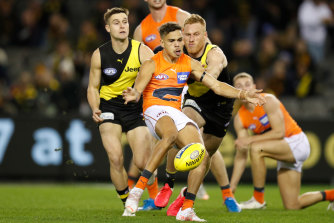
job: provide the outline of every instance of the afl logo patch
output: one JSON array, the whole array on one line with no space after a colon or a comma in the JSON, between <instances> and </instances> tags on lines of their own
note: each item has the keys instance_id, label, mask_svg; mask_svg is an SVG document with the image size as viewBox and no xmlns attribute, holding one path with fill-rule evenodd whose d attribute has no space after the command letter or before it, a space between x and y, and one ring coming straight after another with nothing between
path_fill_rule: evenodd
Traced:
<instances>
[{"instance_id":1,"label":"afl logo patch","mask_svg":"<svg viewBox=\"0 0 334 223\"><path fill-rule=\"evenodd\" d=\"M145 39L146 42L150 42L156 39L156 35L154 34L150 34L152 35L147 36Z\"/></svg>"},{"instance_id":2,"label":"afl logo patch","mask_svg":"<svg viewBox=\"0 0 334 223\"><path fill-rule=\"evenodd\" d=\"M103 70L104 74L105 74L109 76L111 76L117 73L117 70L114 68L106 68Z\"/></svg>"},{"instance_id":3,"label":"afl logo patch","mask_svg":"<svg viewBox=\"0 0 334 223\"><path fill-rule=\"evenodd\" d=\"M168 75L164 74L160 74L154 77L158 80L166 80L170 77Z\"/></svg>"},{"instance_id":4,"label":"afl logo patch","mask_svg":"<svg viewBox=\"0 0 334 223\"><path fill-rule=\"evenodd\" d=\"M255 124L251 124L248 128L248 129L253 130L257 127L256 126Z\"/></svg>"}]
</instances>

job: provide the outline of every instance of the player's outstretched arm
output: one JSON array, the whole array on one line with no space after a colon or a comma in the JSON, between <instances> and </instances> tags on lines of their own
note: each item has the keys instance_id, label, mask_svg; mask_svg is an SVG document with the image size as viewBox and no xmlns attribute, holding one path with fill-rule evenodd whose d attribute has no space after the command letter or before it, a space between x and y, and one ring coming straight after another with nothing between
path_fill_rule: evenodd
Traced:
<instances>
[{"instance_id":1,"label":"player's outstretched arm","mask_svg":"<svg viewBox=\"0 0 334 223\"><path fill-rule=\"evenodd\" d=\"M254 89L246 91L244 90L237 89L227 83L221 82L217 80L208 73L205 70L201 65L199 61L193 59L191 60L192 74L192 78L193 78L197 81L201 82L212 90L218 95L219 95L230 98L235 98L248 101L249 102L256 105L263 105L265 102L265 98L260 94L258 93L262 92L262 90Z\"/></svg>"},{"instance_id":2,"label":"player's outstretched arm","mask_svg":"<svg viewBox=\"0 0 334 223\"><path fill-rule=\"evenodd\" d=\"M99 49L96 49L93 54L91 60L90 72L89 77L89 82L87 92L87 99L92 111L92 117L94 121L98 123L103 121L104 120L100 118L101 110L99 109L100 101L99 90L101 78L101 65L100 54Z\"/></svg>"},{"instance_id":3,"label":"player's outstretched arm","mask_svg":"<svg viewBox=\"0 0 334 223\"><path fill-rule=\"evenodd\" d=\"M155 69L155 62L152 60L146 60L142 65L136 79L135 84L133 88L130 88L130 87L123 91L122 95L124 100L126 105L129 102L138 102L140 98L142 93L151 79Z\"/></svg>"}]
</instances>

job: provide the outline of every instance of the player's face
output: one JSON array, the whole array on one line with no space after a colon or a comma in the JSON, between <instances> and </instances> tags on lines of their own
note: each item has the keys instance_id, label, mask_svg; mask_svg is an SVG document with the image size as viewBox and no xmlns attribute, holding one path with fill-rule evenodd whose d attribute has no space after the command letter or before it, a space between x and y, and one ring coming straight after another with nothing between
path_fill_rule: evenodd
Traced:
<instances>
[{"instance_id":1,"label":"player's face","mask_svg":"<svg viewBox=\"0 0 334 223\"><path fill-rule=\"evenodd\" d=\"M108 23L105 27L106 29L110 34L112 38L123 40L127 38L128 38L129 33L129 29L128 16L124 13L116 13L118 14L114 14L109 18Z\"/></svg>"},{"instance_id":2,"label":"player's face","mask_svg":"<svg viewBox=\"0 0 334 223\"><path fill-rule=\"evenodd\" d=\"M207 36L205 29L203 25L199 23L195 23L193 24L189 24L185 25L183 32L184 36L184 41L186 49L187 49L188 53L193 54L199 53L204 47L206 40L206 34Z\"/></svg>"},{"instance_id":3,"label":"player's face","mask_svg":"<svg viewBox=\"0 0 334 223\"><path fill-rule=\"evenodd\" d=\"M166 0L144 0L148 3L149 7L156 9L159 9L163 7L166 3Z\"/></svg>"},{"instance_id":4,"label":"player's face","mask_svg":"<svg viewBox=\"0 0 334 223\"><path fill-rule=\"evenodd\" d=\"M183 38L181 30L176 30L174 31L169 33L162 39L161 44L164 49L170 57L175 58L176 58L180 57L183 52L184 42L183 43Z\"/></svg>"},{"instance_id":5,"label":"player's face","mask_svg":"<svg viewBox=\"0 0 334 223\"><path fill-rule=\"evenodd\" d=\"M236 88L244 90L248 90L255 89L255 85L252 80L248 77L241 77L237 79L236 78L234 85Z\"/></svg>"}]
</instances>

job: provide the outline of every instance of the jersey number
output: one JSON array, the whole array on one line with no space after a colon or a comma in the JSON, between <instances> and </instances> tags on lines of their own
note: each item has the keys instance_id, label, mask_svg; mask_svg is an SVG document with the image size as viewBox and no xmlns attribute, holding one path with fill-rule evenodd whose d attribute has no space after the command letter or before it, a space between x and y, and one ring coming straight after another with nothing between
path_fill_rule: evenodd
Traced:
<instances>
[{"instance_id":1,"label":"jersey number","mask_svg":"<svg viewBox=\"0 0 334 223\"><path fill-rule=\"evenodd\" d=\"M183 88L162 88L154 90L153 95L155 97L157 97L163 100L170 101L177 101L177 99L169 97L168 96L168 95L173 96L180 96L182 94Z\"/></svg>"}]
</instances>

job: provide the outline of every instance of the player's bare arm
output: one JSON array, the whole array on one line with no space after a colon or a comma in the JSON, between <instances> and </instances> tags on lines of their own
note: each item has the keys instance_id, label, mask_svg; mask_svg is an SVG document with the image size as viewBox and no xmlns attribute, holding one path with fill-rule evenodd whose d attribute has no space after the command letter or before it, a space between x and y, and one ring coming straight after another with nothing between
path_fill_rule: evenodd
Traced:
<instances>
[{"instance_id":1,"label":"player's bare arm","mask_svg":"<svg viewBox=\"0 0 334 223\"><path fill-rule=\"evenodd\" d=\"M235 98L244 99L251 103L252 103L256 105L261 105L265 103L265 101L264 97L257 93L259 93L263 91L261 90L256 89L247 91L243 90L237 89L227 83L221 82L216 79L209 73L205 71L200 62L193 59L191 59L191 64L192 70L191 77L195 80L201 82L212 90L218 95L219 95L230 98Z\"/></svg>"},{"instance_id":2,"label":"player's bare arm","mask_svg":"<svg viewBox=\"0 0 334 223\"><path fill-rule=\"evenodd\" d=\"M146 60L142 65L136 79L135 84L133 88L130 87L123 91L122 95L124 100L126 105L129 102L138 102L142 93L151 79L153 72L154 74L155 68L155 62L152 60Z\"/></svg>"},{"instance_id":3,"label":"player's bare arm","mask_svg":"<svg viewBox=\"0 0 334 223\"><path fill-rule=\"evenodd\" d=\"M91 60L91 64L89 78L89 82L87 91L87 95L88 101L93 113L92 116L93 120L97 123L104 121L100 118L101 110L99 109L100 101L99 90L101 78L101 62L99 49L96 49L93 54Z\"/></svg>"},{"instance_id":4,"label":"player's bare arm","mask_svg":"<svg viewBox=\"0 0 334 223\"><path fill-rule=\"evenodd\" d=\"M184 25L184 21L189 17L190 17L191 14L186 11L185 11L181 9L179 9L176 16L178 23L182 28Z\"/></svg>"},{"instance_id":5,"label":"player's bare arm","mask_svg":"<svg viewBox=\"0 0 334 223\"><path fill-rule=\"evenodd\" d=\"M151 59L154 55L153 51L147 46L146 45L142 43L140 46L139 52L140 60L141 64L147 60Z\"/></svg>"},{"instance_id":6,"label":"player's bare arm","mask_svg":"<svg viewBox=\"0 0 334 223\"><path fill-rule=\"evenodd\" d=\"M206 69L207 72L217 79L220 74L222 71L227 65L227 59L225 55L222 50L218 47L215 47L210 50L207 55L207 61L206 61L208 65Z\"/></svg>"},{"instance_id":7,"label":"player's bare arm","mask_svg":"<svg viewBox=\"0 0 334 223\"><path fill-rule=\"evenodd\" d=\"M133 39L137 40L138 41L143 42L142 35L141 25L138 25L135 30L133 35Z\"/></svg>"}]
</instances>

